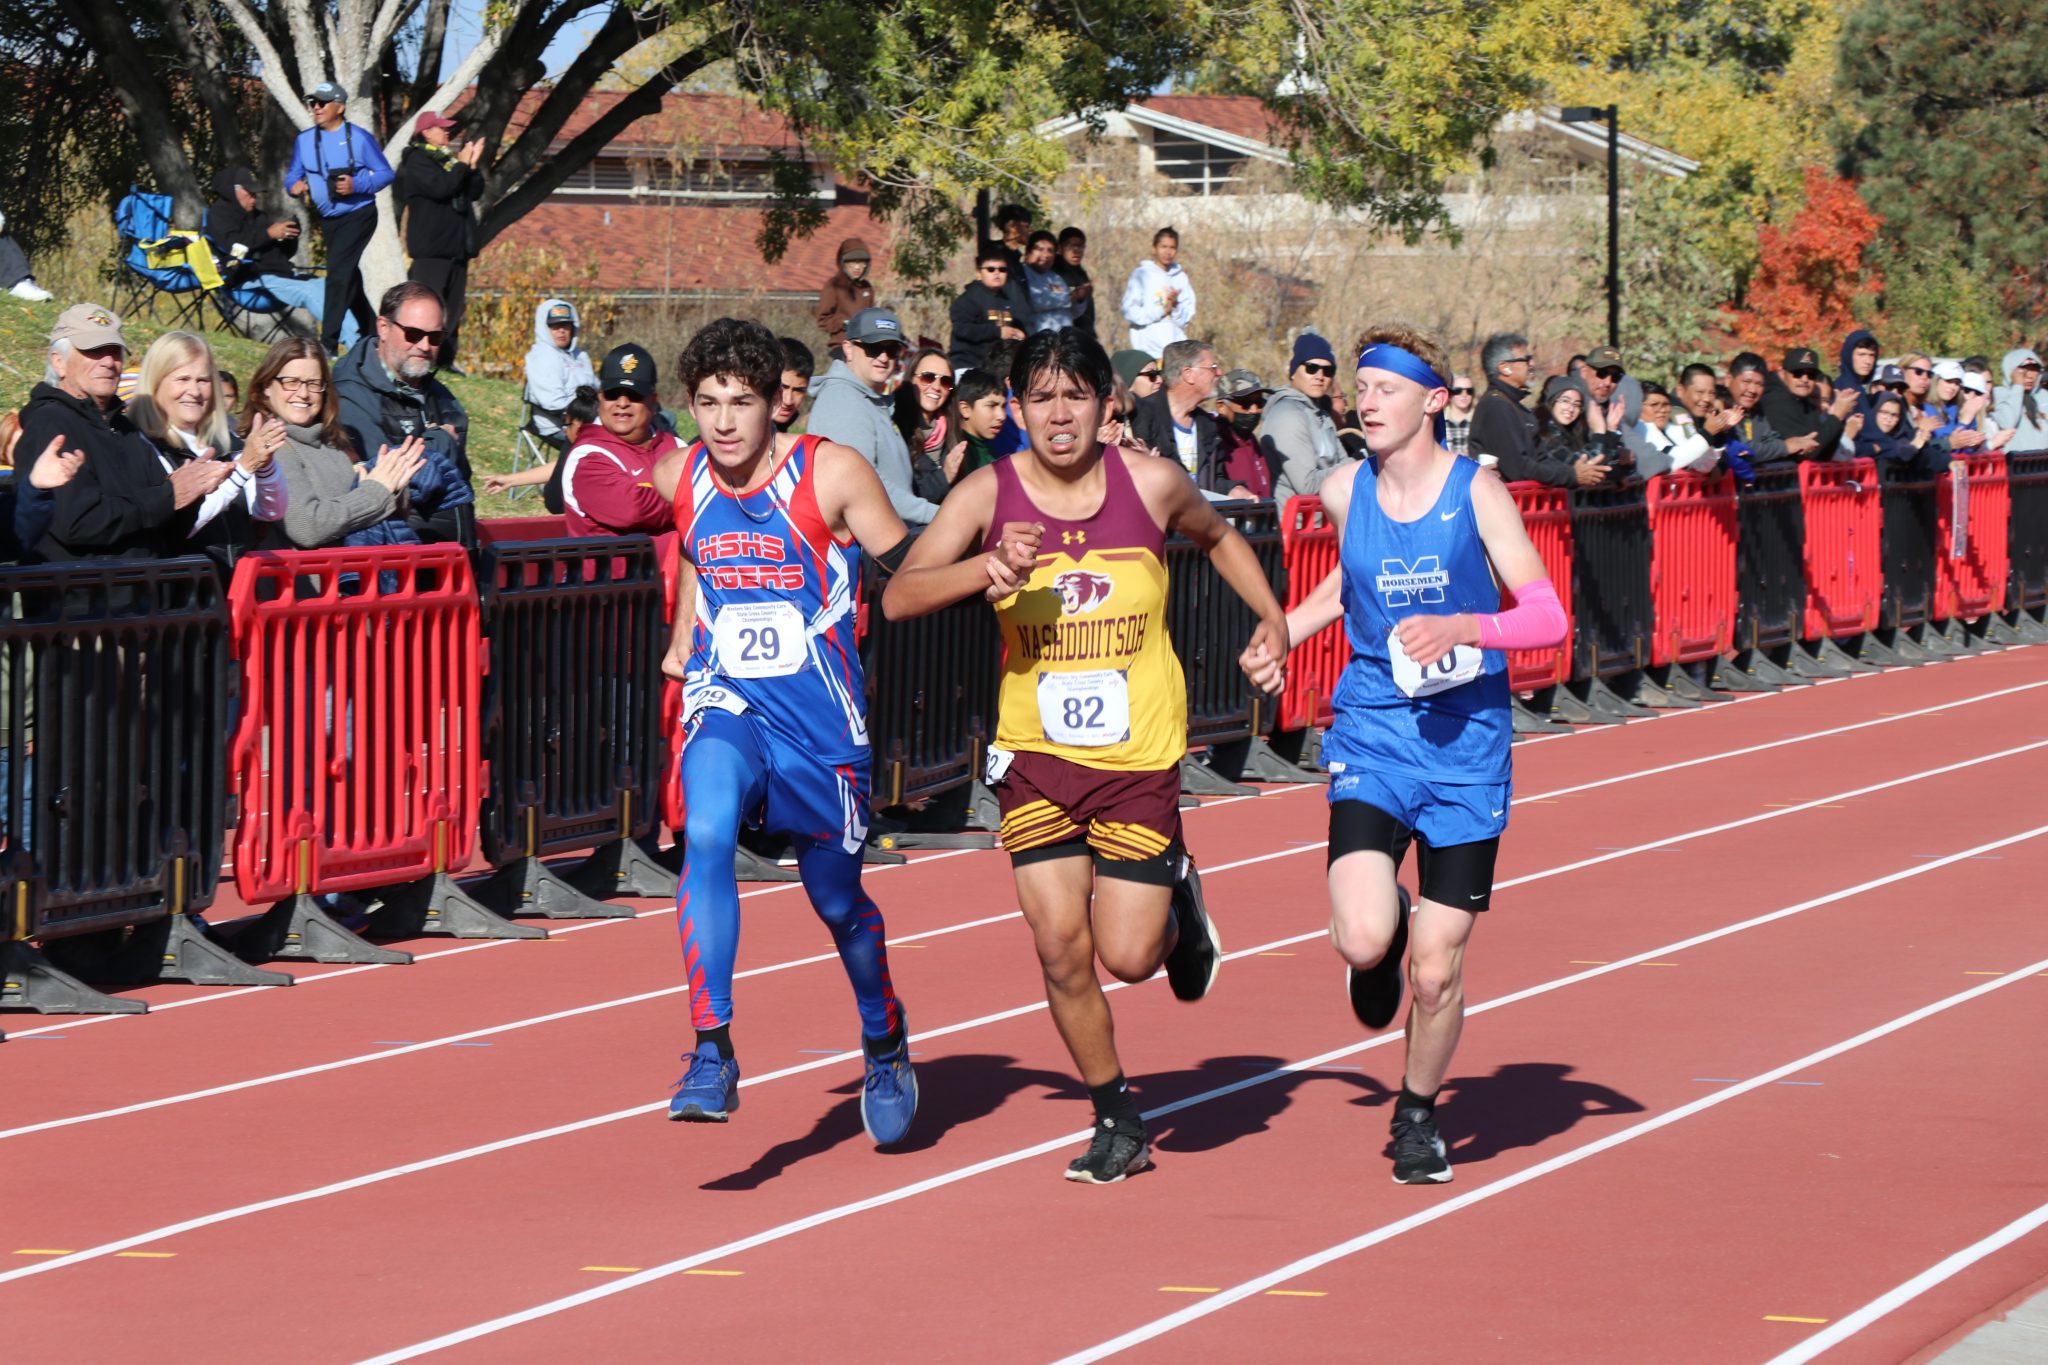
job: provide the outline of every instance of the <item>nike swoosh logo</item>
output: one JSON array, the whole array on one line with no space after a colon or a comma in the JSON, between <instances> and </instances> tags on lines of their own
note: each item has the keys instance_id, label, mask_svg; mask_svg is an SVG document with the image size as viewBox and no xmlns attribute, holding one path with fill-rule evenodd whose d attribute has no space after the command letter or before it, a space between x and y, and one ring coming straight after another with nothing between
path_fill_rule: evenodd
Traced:
<instances>
[{"instance_id":1,"label":"nike swoosh logo","mask_svg":"<svg viewBox=\"0 0 2048 1365\"><path fill-rule=\"evenodd\" d=\"M1478 894L1473 894L1468 896L1468 900L1475 901L1485 899L1487 893L1480 893Z\"/></svg>"},{"instance_id":2,"label":"nike swoosh logo","mask_svg":"<svg viewBox=\"0 0 2048 1365\"><path fill-rule=\"evenodd\" d=\"M1491 816L1497 818L1503 814L1503 810L1491 810Z\"/></svg>"},{"instance_id":3,"label":"nike swoosh logo","mask_svg":"<svg viewBox=\"0 0 2048 1365\"><path fill-rule=\"evenodd\" d=\"M1457 514L1457 509L1440 514L1440 520L1447 521L1454 519Z\"/></svg>"}]
</instances>

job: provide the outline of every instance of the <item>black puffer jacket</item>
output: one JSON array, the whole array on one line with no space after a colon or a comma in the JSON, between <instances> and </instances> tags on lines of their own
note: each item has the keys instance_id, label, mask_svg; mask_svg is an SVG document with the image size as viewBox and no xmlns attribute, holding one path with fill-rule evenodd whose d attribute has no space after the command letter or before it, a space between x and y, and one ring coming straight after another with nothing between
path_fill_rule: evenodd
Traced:
<instances>
[{"instance_id":1,"label":"black puffer jacket","mask_svg":"<svg viewBox=\"0 0 2048 1365\"><path fill-rule=\"evenodd\" d=\"M245 247L245 267L255 275L290 275L293 270L297 238L281 242L271 239L269 229L278 219L259 208L244 211L234 191L238 185L255 192L258 181L245 165L230 165L215 175L212 185L216 198L205 214L206 233L224 269L227 265L234 245Z\"/></svg>"}]
</instances>

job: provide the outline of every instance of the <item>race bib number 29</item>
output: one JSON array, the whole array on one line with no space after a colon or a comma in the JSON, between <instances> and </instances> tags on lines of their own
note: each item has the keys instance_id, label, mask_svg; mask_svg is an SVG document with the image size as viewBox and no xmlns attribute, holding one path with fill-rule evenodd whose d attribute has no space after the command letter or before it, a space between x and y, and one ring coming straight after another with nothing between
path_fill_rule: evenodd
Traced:
<instances>
[{"instance_id":1,"label":"race bib number 29","mask_svg":"<svg viewBox=\"0 0 2048 1365\"><path fill-rule=\"evenodd\" d=\"M1478 676L1483 666L1483 652L1477 648L1464 644L1457 644L1451 652L1425 669L1403 652L1396 629L1388 635L1388 652L1394 682L1403 693L1412 698L1427 697L1461 686Z\"/></svg>"},{"instance_id":2,"label":"race bib number 29","mask_svg":"<svg viewBox=\"0 0 2048 1365\"><path fill-rule=\"evenodd\" d=\"M1103 747L1123 742L1131 733L1126 676L1119 670L1092 670L1077 672L1049 672L1038 675L1038 704L1043 733L1050 742L1077 747Z\"/></svg>"},{"instance_id":3,"label":"race bib number 29","mask_svg":"<svg viewBox=\"0 0 2048 1365\"><path fill-rule=\"evenodd\" d=\"M718 611L714 625L714 645L720 673L733 678L753 678L783 676L798 672L806 662L808 641L803 618L795 606L786 602L729 604Z\"/></svg>"}]
</instances>

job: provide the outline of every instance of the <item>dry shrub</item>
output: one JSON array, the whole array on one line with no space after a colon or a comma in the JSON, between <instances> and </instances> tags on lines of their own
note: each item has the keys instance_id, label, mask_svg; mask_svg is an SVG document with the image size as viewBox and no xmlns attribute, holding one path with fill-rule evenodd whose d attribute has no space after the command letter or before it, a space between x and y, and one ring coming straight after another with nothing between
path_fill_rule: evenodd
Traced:
<instances>
[{"instance_id":1,"label":"dry shrub","mask_svg":"<svg viewBox=\"0 0 2048 1365\"><path fill-rule=\"evenodd\" d=\"M564 254L549 248L500 242L489 247L472 268L462 329L463 366L472 373L503 379L523 380L525 355L534 343L534 312L545 298L561 297L575 303L582 322L581 343L597 353L596 339L608 336L616 329L619 305L617 297L596 287L598 262L593 258L572 269Z\"/></svg>"}]
</instances>

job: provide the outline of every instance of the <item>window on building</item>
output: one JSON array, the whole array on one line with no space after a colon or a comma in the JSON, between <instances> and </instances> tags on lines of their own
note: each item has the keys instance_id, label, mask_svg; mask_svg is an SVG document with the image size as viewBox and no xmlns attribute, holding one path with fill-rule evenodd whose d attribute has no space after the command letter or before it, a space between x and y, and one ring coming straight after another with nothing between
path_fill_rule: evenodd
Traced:
<instances>
[{"instance_id":1,"label":"window on building","mask_svg":"<svg viewBox=\"0 0 2048 1365\"><path fill-rule=\"evenodd\" d=\"M1157 172L1196 195L1203 196L1232 192L1244 178L1246 158L1225 148L1193 139L1160 134L1154 137L1154 165Z\"/></svg>"}]
</instances>

